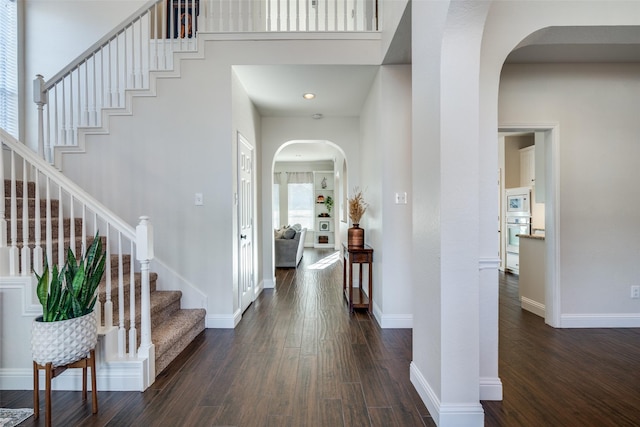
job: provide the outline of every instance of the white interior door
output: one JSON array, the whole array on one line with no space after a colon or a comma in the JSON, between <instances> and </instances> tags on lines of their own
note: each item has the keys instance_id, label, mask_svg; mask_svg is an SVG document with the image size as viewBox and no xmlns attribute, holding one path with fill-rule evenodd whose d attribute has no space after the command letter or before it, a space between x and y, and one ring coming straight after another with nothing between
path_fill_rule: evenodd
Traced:
<instances>
[{"instance_id":1,"label":"white interior door","mask_svg":"<svg viewBox=\"0 0 640 427\"><path fill-rule=\"evenodd\" d=\"M239 292L241 311L244 312L254 299L255 276L254 271L254 252L253 239L254 197L253 171L254 163L254 152L253 148L243 136L238 133L238 204L239 256Z\"/></svg>"}]
</instances>

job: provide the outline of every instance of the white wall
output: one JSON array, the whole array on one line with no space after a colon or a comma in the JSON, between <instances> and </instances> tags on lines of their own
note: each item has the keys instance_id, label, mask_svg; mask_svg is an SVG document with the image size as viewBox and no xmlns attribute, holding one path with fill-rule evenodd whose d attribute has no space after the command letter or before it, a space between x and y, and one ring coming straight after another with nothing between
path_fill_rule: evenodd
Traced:
<instances>
[{"instance_id":1,"label":"white wall","mask_svg":"<svg viewBox=\"0 0 640 427\"><path fill-rule=\"evenodd\" d=\"M363 146L361 154L362 164L362 180L365 199L369 205L360 226L365 228L365 241L374 248L373 278L374 282L373 297L376 317L382 327L399 328L412 327L413 318L411 269L409 261L412 248L407 244L411 239L411 155L410 151L411 129L411 66L382 66L364 107L361 120L361 131ZM408 194L409 201L405 206L394 203L396 192Z\"/></svg>"},{"instance_id":2,"label":"white wall","mask_svg":"<svg viewBox=\"0 0 640 427\"><path fill-rule=\"evenodd\" d=\"M501 122L557 122L560 129L559 151L560 159L560 220L561 310L563 317L586 315L603 321L608 317L627 316L629 322L638 322L639 300L630 300L630 285L637 283L640 277L640 266L637 261L640 250L640 230L637 226L637 220L640 215L640 198L633 196L638 194L640 147L638 143L640 106L637 101L640 96L640 84L637 78L640 68L638 64L529 64L525 65L506 65L501 76L499 117Z\"/></svg>"},{"instance_id":3,"label":"white wall","mask_svg":"<svg viewBox=\"0 0 640 427\"><path fill-rule=\"evenodd\" d=\"M331 40L327 41L273 40L263 43L247 40L204 42L206 59L186 60L181 61L181 79L158 79L156 98L134 98L132 106L133 115L109 118L110 136L88 135L86 155L65 155L62 165L64 172L131 224L142 214L149 215L155 227L156 257L207 297L207 326L232 327L239 319L237 299L235 211L234 199L236 138L238 129L257 146L258 226L263 230L271 230L270 222L263 223L265 212L270 212L272 200L260 200L265 171L261 169L262 150L260 124L256 114L248 105L240 85L234 84L232 65L293 63L322 64L339 62L347 64L372 64L380 60L377 40ZM314 136L306 124L289 129L289 138L331 139L343 145L358 143L357 126L354 119L336 119L324 118L321 127L333 127L327 134ZM269 286L273 279L271 246L267 245L267 254L258 254L258 268L269 275L258 273L262 285ZM196 192L204 194L204 206L194 207L193 199ZM264 234L258 230L256 245L262 249ZM269 176L274 150L267 152ZM342 132L342 122L349 123L354 131ZM350 158L357 158L356 152L349 148ZM242 117L234 119L239 110ZM357 163L352 170L358 171Z\"/></svg>"},{"instance_id":4,"label":"white wall","mask_svg":"<svg viewBox=\"0 0 640 427\"><path fill-rule=\"evenodd\" d=\"M439 425L483 425L482 410L472 403L475 398L469 394L475 388L496 392L501 392L497 369L497 266L495 232L496 205L495 176L497 168L498 86L504 59L525 37L540 29L555 25L638 25L640 21L640 3L619 1L570 2L550 1L491 2L489 12L482 17L484 2L461 1L457 2L413 2L413 181L415 200L413 220L414 277L419 278L414 294L414 359L412 365L412 380ZM475 205L458 224L458 228L480 229L478 234L464 236L446 223L450 218L459 219L454 205L460 201ZM465 244L474 245L477 237L479 242L475 254L461 251L456 263L448 263L448 241L464 248ZM468 292L475 292L459 279L466 275L480 291L476 298L468 298ZM458 148L461 158L457 168L450 162L449 149L453 147ZM473 63L475 43L482 42L478 63ZM470 369L478 349L480 362L478 370ZM479 183L469 182L456 171L463 170ZM416 164L429 165L418 171ZM479 330L471 326L479 319ZM471 277L472 268L476 270L476 278Z\"/></svg>"},{"instance_id":5,"label":"white wall","mask_svg":"<svg viewBox=\"0 0 640 427\"><path fill-rule=\"evenodd\" d=\"M109 0L24 0L25 12L24 35L25 75L27 92L25 98L26 121L24 142L31 147L37 148L37 109L32 100L32 81L38 73L43 75L46 80L60 71L79 55L143 5L146 1L138 0L117 1Z\"/></svg>"}]
</instances>

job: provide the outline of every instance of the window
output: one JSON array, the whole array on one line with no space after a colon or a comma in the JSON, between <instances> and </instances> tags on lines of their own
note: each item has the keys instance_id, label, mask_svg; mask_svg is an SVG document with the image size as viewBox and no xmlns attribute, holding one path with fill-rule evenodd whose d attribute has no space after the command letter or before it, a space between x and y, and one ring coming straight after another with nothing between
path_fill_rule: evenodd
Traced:
<instances>
[{"instance_id":1,"label":"window","mask_svg":"<svg viewBox=\"0 0 640 427\"><path fill-rule=\"evenodd\" d=\"M17 64L17 8L15 0L0 0L0 127L4 129L14 137L18 138L18 97Z\"/></svg>"},{"instance_id":2,"label":"window","mask_svg":"<svg viewBox=\"0 0 640 427\"><path fill-rule=\"evenodd\" d=\"M288 183L288 220L289 224L294 224L299 223L304 228L313 229L314 206L313 201L313 183Z\"/></svg>"}]
</instances>

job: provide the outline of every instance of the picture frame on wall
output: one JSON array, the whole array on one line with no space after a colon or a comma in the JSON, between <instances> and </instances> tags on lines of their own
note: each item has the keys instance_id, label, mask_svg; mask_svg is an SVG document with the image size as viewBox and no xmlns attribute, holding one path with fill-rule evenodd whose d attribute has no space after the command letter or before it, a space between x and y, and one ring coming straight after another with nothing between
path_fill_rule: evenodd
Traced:
<instances>
[{"instance_id":1,"label":"picture frame on wall","mask_svg":"<svg viewBox=\"0 0 640 427\"><path fill-rule=\"evenodd\" d=\"M330 221L326 220L320 220L319 223L319 230L322 231L329 231L330 229Z\"/></svg>"},{"instance_id":2,"label":"picture frame on wall","mask_svg":"<svg viewBox=\"0 0 640 427\"><path fill-rule=\"evenodd\" d=\"M166 19L167 38L194 38L197 32L197 20L199 13L199 0L167 0L167 9L168 11Z\"/></svg>"}]
</instances>

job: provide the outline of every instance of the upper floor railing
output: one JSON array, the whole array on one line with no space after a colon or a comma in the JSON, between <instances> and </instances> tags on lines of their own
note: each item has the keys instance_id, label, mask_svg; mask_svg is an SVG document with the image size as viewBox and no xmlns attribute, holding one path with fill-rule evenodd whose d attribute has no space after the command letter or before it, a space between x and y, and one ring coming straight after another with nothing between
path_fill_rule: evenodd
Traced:
<instances>
[{"instance_id":1,"label":"upper floor railing","mask_svg":"<svg viewBox=\"0 0 640 427\"><path fill-rule=\"evenodd\" d=\"M102 128L104 112L110 109L127 107L127 91L149 89L150 71L173 70L173 53L196 51L198 34L229 32L372 32L378 30L378 0L151 0L94 44L58 73L45 82L44 76L37 76L34 85L34 102L38 105L39 128L39 155L54 163L54 146L78 146L80 128Z\"/></svg>"}]
</instances>

